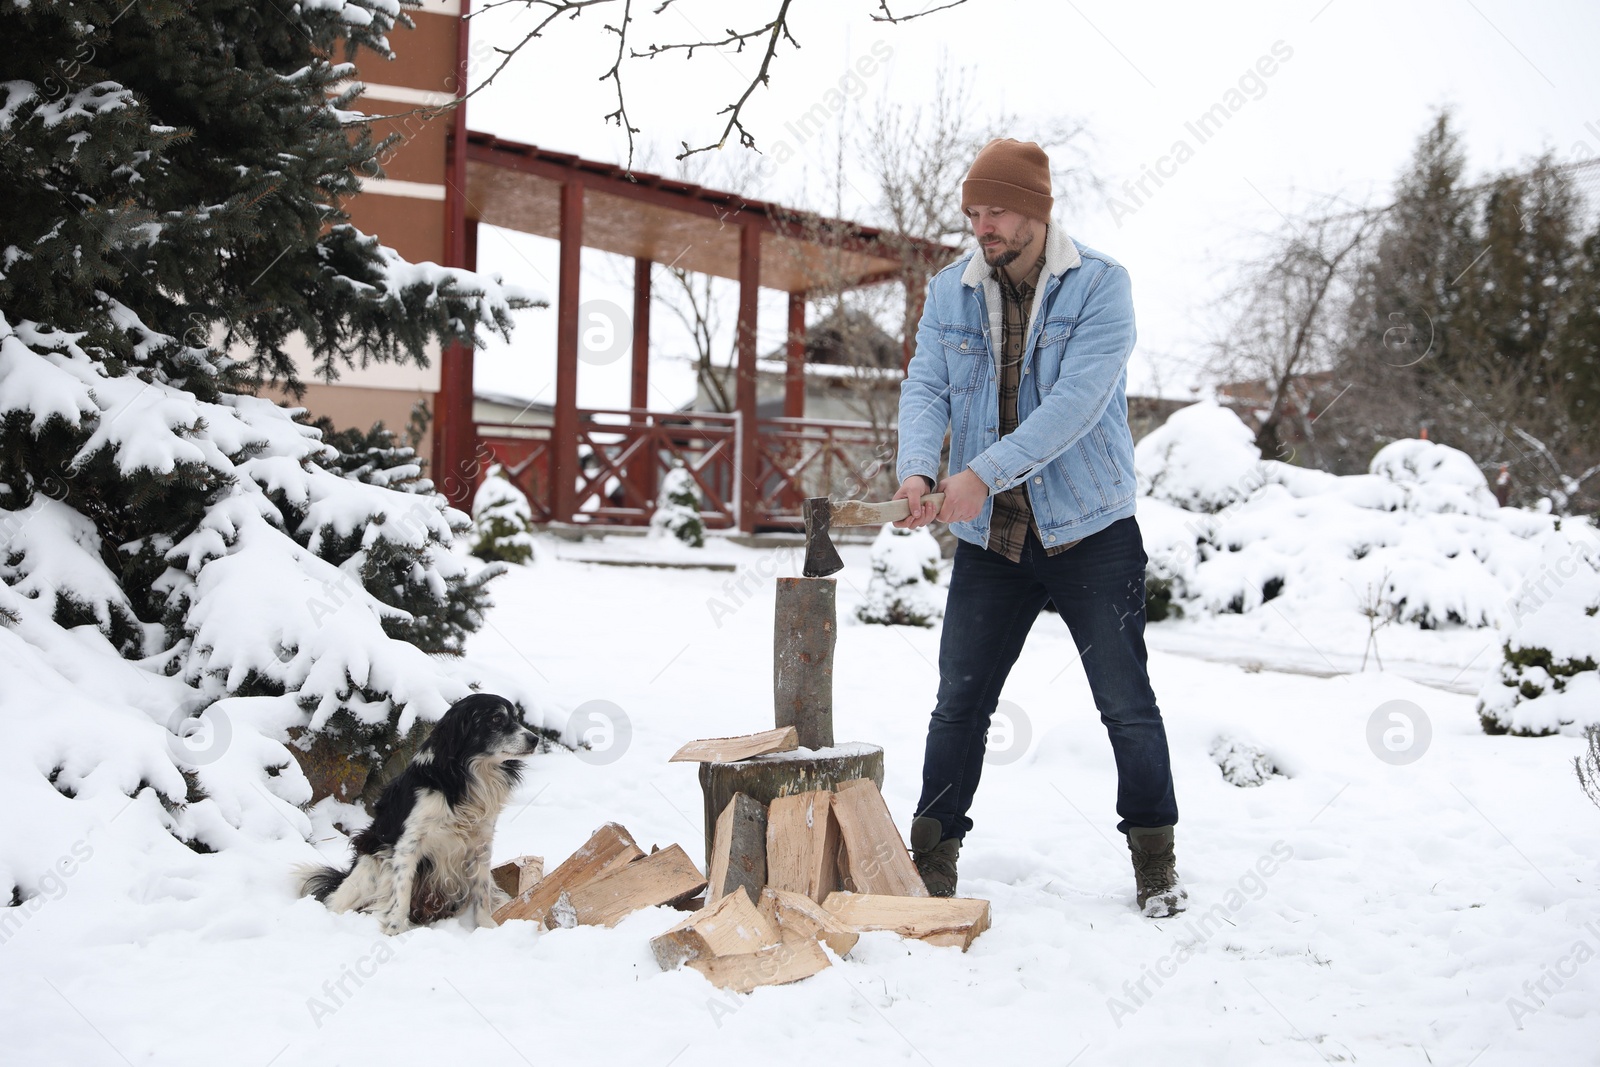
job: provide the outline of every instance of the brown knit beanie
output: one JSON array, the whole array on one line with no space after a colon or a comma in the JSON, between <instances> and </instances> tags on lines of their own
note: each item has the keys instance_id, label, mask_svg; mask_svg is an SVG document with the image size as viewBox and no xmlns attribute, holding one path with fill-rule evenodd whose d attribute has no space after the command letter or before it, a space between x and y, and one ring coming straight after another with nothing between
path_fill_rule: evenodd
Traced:
<instances>
[{"instance_id":1,"label":"brown knit beanie","mask_svg":"<svg viewBox=\"0 0 1600 1067\"><path fill-rule=\"evenodd\" d=\"M1048 156L1037 143L997 137L980 150L962 185L962 207L964 211L972 204L1003 207L1035 219L1048 221L1053 204Z\"/></svg>"}]
</instances>

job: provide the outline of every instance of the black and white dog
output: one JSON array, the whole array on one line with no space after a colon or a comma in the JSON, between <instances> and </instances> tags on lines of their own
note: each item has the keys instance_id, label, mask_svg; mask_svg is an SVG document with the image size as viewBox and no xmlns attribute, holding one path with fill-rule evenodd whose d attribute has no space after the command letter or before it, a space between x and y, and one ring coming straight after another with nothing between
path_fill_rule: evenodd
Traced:
<instances>
[{"instance_id":1,"label":"black and white dog","mask_svg":"<svg viewBox=\"0 0 1600 1067\"><path fill-rule=\"evenodd\" d=\"M491 880L491 847L496 820L517 783L523 766L519 759L537 749L539 737L521 725L510 702L496 695L474 694L455 702L438 723L404 771L384 789L376 805L372 823L353 837L355 861L349 870L308 864L297 869L301 895L313 896L338 913L353 910L376 914L385 935L459 915L470 926L494 927L493 910L509 899Z\"/></svg>"}]
</instances>

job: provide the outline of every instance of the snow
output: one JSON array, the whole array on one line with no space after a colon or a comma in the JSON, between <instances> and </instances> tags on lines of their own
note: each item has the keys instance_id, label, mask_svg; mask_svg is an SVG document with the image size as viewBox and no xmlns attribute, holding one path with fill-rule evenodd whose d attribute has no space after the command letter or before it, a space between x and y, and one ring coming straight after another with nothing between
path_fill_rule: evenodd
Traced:
<instances>
[{"instance_id":1,"label":"snow","mask_svg":"<svg viewBox=\"0 0 1600 1067\"><path fill-rule=\"evenodd\" d=\"M1600 821L1568 776L1578 739L1490 737L1479 729L1471 697L1425 687L1384 671L1322 679L1152 652L1151 678L1166 715L1182 814L1176 846L1192 909L1176 921L1149 922L1134 911L1128 854L1114 832L1112 760L1068 631L1045 614L1005 688L1037 740L1020 761L986 768L961 861L962 892L992 900L995 924L966 953L867 933L849 958L805 982L739 996L718 991L692 970L659 971L647 942L682 917L668 908L638 912L613 928L465 930L452 923L385 940L370 917L336 914L291 894L288 868L316 853L338 858L359 819L347 805L263 807L221 852L197 856L172 840L151 791L130 803L122 793L146 773L162 789L162 760L139 763L140 735L166 731L113 709L132 698L155 711L183 689L175 679L96 677L77 630L52 637L51 663L83 662L84 681L69 681L11 630L0 627L0 670L26 687L23 699L81 719L69 750L26 757L27 743L0 748L8 823L4 859L35 897L0 915L0 1022L15 1062L212 1064L223 1058L265 1063L504 1061L651 1063L731 1056L790 1062L819 1048L838 1064L1024 1062L1105 1064L1157 1060L1232 1067L1337 1061L1371 1064L1588 1062L1594 1052L1600 967L1577 961L1576 945L1600 948L1592 887L1600 869L1588 848ZM563 560L547 538L533 563L497 579L492 623L469 642L468 659L526 682L556 708L609 699L631 719L631 743L607 764L564 750L537 758L497 828L496 860L534 852L554 866L607 820L622 821L643 845L676 843L701 856L700 792L693 769L665 761L684 740L770 727L772 583L765 577L720 627L701 605L720 595L724 575L701 571L598 568ZM886 748L885 794L903 833L916 804L925 723L937 685L937 630L853 625L842 630L835 660L835 735ZM1379 760L1365 741L1369 716L1392 699L1410 700L1432 720L1431 748L1405 767ZM1288 774L1245 789L1225 782L1210 752L1221 736L1249 740ZM846 543L838 585L842 618L864 599L870 549ZM750 573L798 574L797 553L718 546ZM268 701L227 703L235 737L267 735ZM79 794L69 801L42 776L58 755ZM244 789L290 793L283 774ZM8 680L6 729L21 726ZM1418 631L1445 653L1445 634Z\"/></svg>"},{"instance_id":2,"label":"snow","mask_svg":"<svg viewBox=\"0 0 1600 1067\"><path fill-rule=\"evenodd\" d=\"M343 480L315 466L324 446L272 404L240 397L204 409L207 433L193 435L158 383L147 401L93 388L71 345L20 337L0 366L60 372L80 418L128 413L155 451L189 442L234 479L192 536L166 548L165 593L190 605L185 639L160 654L125 660L98 625L58 624L53 589L113 617L119 600L92 528L64 497L0 513L0 811L0 886L21 902L0 912L0 1028L16 1063L467 1062L537 1054L550 1062L687 1062L689 1057L828 1058L841 1064L1166 1061L1216 1065L1590 1062L1600 1027L1600 924L1593 907L1599 815L1570 778L1578 712L1600 705L1594 670L1571 676L1563 693L1537 664L1518 677L1547 689L1506 709L1540 738L1483 732L1478 695L1504 693L1499 645L1548 649L1551 667L1595 652L1600 553L1588 522L1488 506L1457 458L1411 441L1383 451L1370 474L1343 479L1273 463L1234 464L1236 493L1193 456L1240 437L1215 410L1188 416L1191 432L1169 434L1137 513L1153 568L1164 561L1185 617L1149 625L1150 677L1166 721L1180 811L1176 852L1191 911L1158 923L1136 913L1128 851L1114 830L1115 769L1074 642L1057 615L1042 614L1002 694L1019 751L986 765L961 858L961 892L993 902L993 925L966 954L874 932L821 976L744 996L719 992L691 969L660 972L648 943L682 914L646 908L611 928L467 930L451 922L388 940L368 915L338 915L294 895L290 869L312 858L342 861L365 814L331 799L316 805L289 748L291 730L344 709L358 722L431 719L475 684L520 700L541 724L576 742L604 706L607 729L595 748L538 755L496 829L495 860L538 853L552 869L604 822L621 821L641 843L705 850L697 775L667 759L685 740L770 729L774 578L800 573L798 544L751 548L714 535L704 550L646 536L573 545L542 534L532 562L494 579L494 607L460 657L430 656L381 634L386 611L354 576L307 551L277 526L289 501L310 515L303 537L360 531L367 551L421 543L465 519L422 496ZM938 688L939 628L851 624L880 576L914 577L941 601L933 539L882 530L873 545L840 541L833 753L885 750L885 796L903 834L916 810L926 723ZM734 570L607 567L567 557L580 552L629 561L702 559ZM438 576L479 567L455 538L428 560ZM1395 611L1369 620L1358 608L1365 582ZM253 678L287 695L218 695Z\"/></svg>"},{"instance_id":3,"label":"snow","mask_svg":"<svg viewBox=\"0 0 1600 1067\"><path fill-rule=\"evenodd\" d=\"M1559 525L1557 515L1498 507L1483 475L1466 455L1445 445L1419 440L1395 441L1378 452L1367 474L1341 477L1255 456L1249 432L1233 413L1211 402L1182 409L1135 448L1141 494L1137 514L1154 578L1165 580L1184 619L1157 638L1174 650L1201 644L1238 662L1284 655L1297 645L1301 668L1332 672L1358 668L1371 634L1378 659L1410 662L1409 676L1466 687L1465 672L1475 664L1480 671L1516 620L1524 582ZM1567 519L1568 527L1591 529L1585 519ZM1292 644L1273 647L1286 634ZM1423 630L1440 632L1442 643Z\"/></svg>"}]
</instances>

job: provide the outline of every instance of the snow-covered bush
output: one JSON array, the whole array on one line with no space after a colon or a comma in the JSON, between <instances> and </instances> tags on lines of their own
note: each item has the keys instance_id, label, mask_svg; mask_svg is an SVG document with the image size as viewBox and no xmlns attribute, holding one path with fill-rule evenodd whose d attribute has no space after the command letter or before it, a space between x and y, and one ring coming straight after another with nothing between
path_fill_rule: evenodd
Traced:
<instances>
[{"instance_id":1,"label":"snow-covered bush","mask_svg":"<svg viewBox=\"0 0 1600 1067\"><path fill-rule=\"evenodd\" d=\"M671 536L692 547L704 547L704 526L700 518L701 500L693 477L686 468L679 466L669 471L662 480L656 509L650 519L650 536Z\"/></svg>"},{"instance_id":2,"label":"snow-covered bush","mask_svg":"<svg viewBox=\"0 0 1600 1067\"><path fill-rule=\"evenodd\" d=\"M938 542L926 528L911 530L885 525L871 547L872 574L863 602L856 608L856 618L865 623L930 627L943 615L936 594L940 553Z\"/></svg>"},{"instance_id":3,"label":"snow-covered bush","mask_svg":"<svg viewBox=\"0 0 1600 1067\"><path fill-rule=\"evenodd\" d=\"M475 494L472 506L473 524L472 554L485 561L522 564L533 558L534 540L530 530L532 510L526 496L507 478L501 465L495 464L490 467Z\"/></svg>"},{"instance_id":4,"label":"snow-covered bush","mask_svg":"<svg viewBox=\"0 0 1600 1067\"><path fill-rule=\"evenodd\" d=\"M1486 733L1536 736L1557 733L1581 734L1587 726L1600 724L1600 594L1600 544L1593 529L1580 520L1567 519L1562 530L1546 539L1539 563L1524 580L1515 606L1518 622L1503 646L1503 660L1478 693L1478 714Z\"/></svg>"},{"instance_id":5,"label":"snow-covered bush","mask_svg":"<svg viewBox=\"0 0 1600 1067\"><path fill-rule=\"evenodd\" d=\"M1256 746L1234 738L1224 736L1216 738L1209 751L1212 761L1218 765L1224 781L1239 788L1259 787L1272 777L1281 775L1267 754Z\"/></svg>"},{"instance_id":6,"label":"snow-covered bush","mask_svg":"<svg viewBox=\"0 0 1600 1067\"><path fill-rule=\"evenodd\" d=\"M1554 516L1497 507L1482 474L1464 452L1422 440L1395 441L1376 454L1369 474L1341 477L1272 460L1246 460L1249 432L1233 413L1210 403L1179 410L1135 450L1141 488L1138 516L1150 562L1147 585L1159 585L1185 615L1247 614L1280 597L1323 616L1369 612L1423 628L1508 626L1513 591L1538 558L1540 542L1555 526ZM1200 461L1209 448L1218 454L1214 468Z\"/></svg>"},{"instance_id":7,"label":"snow-covered bush","mask_svg":"<svg viewBox=\"0 0 1600 1067\"><path fill-rule=\"evenodd\" d=\"M1195 512L1216 512L1251 495L1263 482L1260 453L1254 435L1232 411L1210 400L1174 411L1164 424L1143 437L1135 447L1135 464L1140 494Z\"/></svg>"}]
</instances>

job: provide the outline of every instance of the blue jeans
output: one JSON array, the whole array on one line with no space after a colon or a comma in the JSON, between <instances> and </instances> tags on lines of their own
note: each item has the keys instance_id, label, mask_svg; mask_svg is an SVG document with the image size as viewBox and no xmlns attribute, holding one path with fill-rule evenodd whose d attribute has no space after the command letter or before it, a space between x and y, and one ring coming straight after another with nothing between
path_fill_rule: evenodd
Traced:
<instances>
[{"instance_id":1,"label":"blue jeans","mask_svg":"<svg viewBox=\"0 0 1600 1067\"><path fill-rule=\"evenodd\" d=\"M922 793L916 814L936 817L946 837L962 838L974 825L967 816L981 776L988 728L1006 678L1046 600L1052 601L1075 641L1102 722L1108 731L1118 773L1118 829L1174 825L1178 817L1165 730L1147 672L1144 638L1146 556L1136 518L1130 515L1089 536L1063 554L1048 557L1031 531L1019 563L966 541L958 542L941 639L939 689L927 736Z\"/></svg>"}]
</instances>

